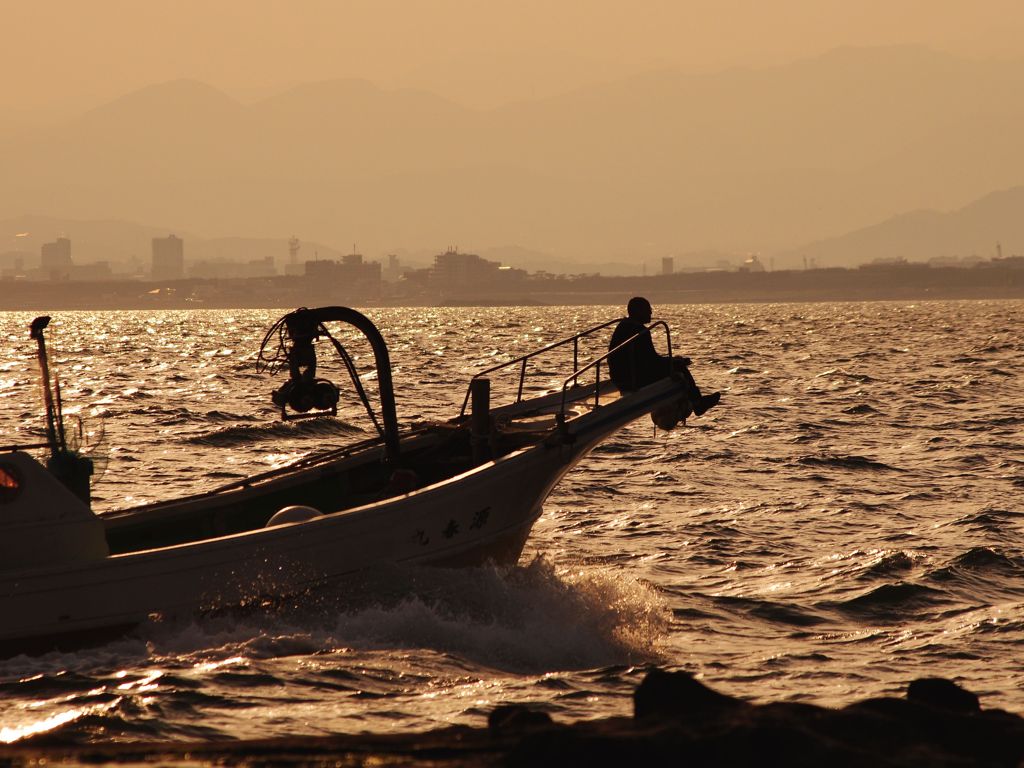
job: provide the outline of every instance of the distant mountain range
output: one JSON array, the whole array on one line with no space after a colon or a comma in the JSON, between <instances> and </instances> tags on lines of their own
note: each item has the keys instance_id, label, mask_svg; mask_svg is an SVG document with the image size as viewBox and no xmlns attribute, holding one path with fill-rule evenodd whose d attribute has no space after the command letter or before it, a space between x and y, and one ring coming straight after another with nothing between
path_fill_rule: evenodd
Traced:
<instances>
[{"instance_id":1,"label":"distant mountain range","mask_svg":"<svg viewBox=\"0 0 1024 768\"><path fill-rule=\"evenodd\" d=\"M288 235L328 243L357 242L367 254L439 250L452 241L479 253L511 243L572 262L653 264L667 254L685 267L689 253L707 250L791 254L807 241L826 249L826 238L873 225L905 210L953 210L996 189L1008 189L1024 182L1024 146L1013 129L1024 122L1024 62L973 62L917 48L844 49L782 67L703 75L657 72L558 96L485 109L469 109L421 91L382 89L362 81L313 82L247 106L202 83L178 80L141 90L55 126L0 133L0 220L36 211L64 219L166 221L219 238L242 232L280 244ZM956 250L982 250L1001 235L994 228L972 244L958 239ZM1007 228L1004 246L1021 250L1019 245ZM4 239L0 252L15 247Z\"/></svg>"},{"instance_id":2,"label":"distant mountain range","mask_svg":"<svg viewBox=\"0 0 1024 768\"><path fill-rule=\"evenodd\" d=\"M921 261L936 257L961 258L976 256L988 259L996 255L998 243L1004 256L1024 254L1024 185L990 194L962 208L948 212L925 210L910 212L838 237L825 239L775 255L776 267L796 266L806 257L819 266L849 266L871 261L902 259Z\"/></svg>"}]
</instances>

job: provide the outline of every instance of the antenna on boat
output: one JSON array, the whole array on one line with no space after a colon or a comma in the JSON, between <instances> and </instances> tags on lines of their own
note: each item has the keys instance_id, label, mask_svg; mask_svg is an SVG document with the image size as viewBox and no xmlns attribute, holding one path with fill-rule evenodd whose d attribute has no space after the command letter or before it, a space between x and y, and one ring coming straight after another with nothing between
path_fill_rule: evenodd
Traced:
<instances>
[{"instance_id":1,"label":"antenna on boat","mask_svg":"<svg viewBox=\"0 0 1024 768\"><path fill-rule=\"evenodd\" d=\"M38 348L37 354L41 371L44 403L46 410L47 436L52 455L56 456L59 451L66 450L63 426L59 414L59 384L57 389L58 394L56 400L51 385L51 377L44 335L43 331L48 325L51 318L47 316L40 316L33 320L30 327L30 337L37 342Z\"/></svg>"},{"instance_id":2,"label":"antenna on boat","mask_svg":"<svg viewBox=\"0 0 1024 768\"><path fill-rule=\"evenodd\" d=\"M59 381L56 376L51 374L44 334L51 318L47 316L41 316L34 319L30 326L30 337L38 343L38 358L41 370L44 401L46 410L47 438L51 454L46 466L59 480L87 504L90 504L90 477L93 472L93 464L91 460L68 449L63 420L62 404Z\"/></svg>"}]
</instances>

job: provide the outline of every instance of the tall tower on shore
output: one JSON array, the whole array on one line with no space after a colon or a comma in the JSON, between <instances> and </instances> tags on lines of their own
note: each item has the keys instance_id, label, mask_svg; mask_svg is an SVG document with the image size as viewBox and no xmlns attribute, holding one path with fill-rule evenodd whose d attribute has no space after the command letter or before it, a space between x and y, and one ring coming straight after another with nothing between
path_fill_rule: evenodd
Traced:
<instances>
[{"instance_id":1,"label":"tall tower on shore","mask_svg":"<svg viewBox=\"0 0 1024 768\"><path fill-rule=\"evenodd\" d=\"M152 238L152 279L157 280L179 280L184 278L183 240L172 234L165 238Z\"/></svg>"},{"instance_id":2,"label":"tall tower on shore","mask_svg":"<svg viewBox=\"0 0 1024 768\"><path fill-rule=\"evenodd\" d=\"M285 274L289 276L298 276L304 273L303 265L298 262L298 256L301 246L300 240L294 235L288 239L288 248L289 258L288 262L285 266Z\"/></svg>"},{"instance_id":3,"label":"tall tower on shore","mask_svg":"<svg viewBox=\"0 0 1024 768\"><path fill-rule=\"evenodd\" d=\"M65 237L59 237L53 242L43 244L41 248L41 266L48 279L55 280L67 280L72 267L71 252L71 241Z\"/></svg>"}]
</instances>

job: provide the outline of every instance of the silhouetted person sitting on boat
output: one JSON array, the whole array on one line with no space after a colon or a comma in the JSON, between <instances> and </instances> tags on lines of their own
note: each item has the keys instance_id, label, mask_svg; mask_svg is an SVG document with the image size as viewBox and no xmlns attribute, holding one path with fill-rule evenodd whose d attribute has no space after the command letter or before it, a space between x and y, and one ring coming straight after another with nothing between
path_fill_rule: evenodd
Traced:
<instances>
[{"instance_id":1,"label":"silhouetted person sitting on boat","mask_svg":"<svg viewBox=\"0 0 1024 768\"><path fill-rule=\"evenodd\" d=\"M720 392L703 395L688 369L691 360L685 357L660 355L654 347L650 332L646 327L652 316L652 307L648 300L642 297L633 297L627 304L628 317L621 320L613 333L609 346L610 351L615 349L633 337L637 338L608 356L609 375L621 393L632 392L674 373L680 376L687 385L688 407L684 407L678 419L684 420L691 412L699 417L720 401Z\"/></svg>"}]
</instances>

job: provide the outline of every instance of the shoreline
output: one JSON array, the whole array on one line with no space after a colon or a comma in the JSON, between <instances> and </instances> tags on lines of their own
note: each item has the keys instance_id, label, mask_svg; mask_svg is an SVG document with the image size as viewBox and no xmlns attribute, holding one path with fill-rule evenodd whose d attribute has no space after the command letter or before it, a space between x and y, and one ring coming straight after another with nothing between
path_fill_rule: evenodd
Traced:
<instances>
[{"instance_id":1,"label":"shoreline","mask_svg":"<svg viewBox=\"0 0 1024 768\"><path fill-rule=\"evenodd\" d=\"M796 702L752 703L719 693L686 673L652 669L634 692L634 715L566 724L555 722L541 707L499 706L490 713L486 727L454 726L416 733L280 737L262 740L61 745L59 734L41 736L27 743L0 747L0 763L17 768L57 763L65 766L98 764L231 765L433 766L438 767L623 765L786 766L1017 766L1024 757L1024 718L1000 709L983 709L976 695L943 678L918 679L909 684L905 696L868 699L837 709Z\"/></svg>"},{"instance_id":2,"label":"shoreline","mask_svg":"<svg viewBox=\"0 0 1024 768\"><path fill-rule=\"evenodd\" d=\"M753 293L713 294L638 288L634 290L594 293L563 293L546 295L541 299L534 295L495 298L486 296L456 300L415 300L399 301L366 299L357 297L334 299L327 297L294 298L292 302L256 299L218 302L165 301L156 302L140 301L109 302L56 297L35 297L26 300L10 301L0 296L0 312L113 311L154 311L271 309L284 310L298 306L317 306L340 305L371 309L453 309L520 307L598 306L623 306L626 300L633 295L642 295L658 306L683 305L780 304L963 301L1024 301L1024 291L952 291L939 293L926 291L894 291L883 294L820 293L771 295Z\"/></svg>"},{"instance_id":3,"label":"shoreline","mask_svg":"<svg viewBox=\"0 0 1024 768\"><path fill-rule=\"evenodd\" d=\"M826 269L757 273L731 272L679 273L648 277L588 277L458 286L447 290L413 290L414 286L383 284L371 290L301 278L188 279L162 283L150 281L56 282L0 281L0 311L281 308L298 306L345 305L364 307L420 307L621 305L627 297L640 294L659 304L772 303L1024 299L1024 268L991 267L982 269L952 268Z\"/></svg>"}]
</instances>

